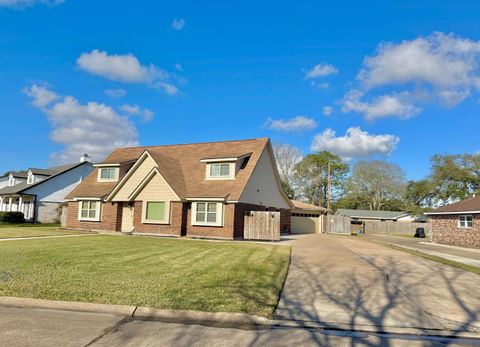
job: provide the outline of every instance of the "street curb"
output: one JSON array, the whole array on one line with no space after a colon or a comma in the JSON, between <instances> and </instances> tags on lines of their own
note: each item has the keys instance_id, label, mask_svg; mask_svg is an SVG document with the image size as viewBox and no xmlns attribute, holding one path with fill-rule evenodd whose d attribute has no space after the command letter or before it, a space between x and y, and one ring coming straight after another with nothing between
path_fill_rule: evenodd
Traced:
<instances>
[{"instance_id":1,"label":"street curb","mask_svg":"<svg viewBox=\"0 0 480 347\"><path fill-rule=\"evenodd\" d=\"M0 306L23 308L28 308L47 309L58 310L75 311L97 313L113 314L117 315L132 316L136 308L135 306L121 305L111 305L81 302L59 301L40 299L9 297L0 297Z\"/></svg>"},{"instance_id":2,"label":"street curb","mask_svg":"<svg viewBox=\"0 0 480 347\"><path fill-rule=\"evenodd\" d=\"M258 330L276 328L287 328L306 329L377 334L406 335L451 338L467 338L480 339L480 334L472 332L443 330L434 330L415 327L391 327L367 326L354 327L349 324L337 324L277 319L270 319L263 317L241 313L209 312L186 310L157 309L153 308L124 305L117 305L77 302L11 297L0 297L0 306L13 308L58 310L118 315L140 320L157 321L168 323L193 324L222 328L229 328L249 330Z\"/></svg>"}]
</instances>

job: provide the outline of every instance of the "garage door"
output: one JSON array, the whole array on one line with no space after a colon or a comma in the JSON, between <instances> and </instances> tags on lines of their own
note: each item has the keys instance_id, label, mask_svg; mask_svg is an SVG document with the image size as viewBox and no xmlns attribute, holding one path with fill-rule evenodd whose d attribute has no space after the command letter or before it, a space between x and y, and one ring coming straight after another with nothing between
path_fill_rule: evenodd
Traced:
<instances>
[{"instance_id":1,"label":"garage door","mask_svg":"<svg viewBox=\"0 0 480 347\"><path fill-rule=\"evenodd\" d=\"M292 213L291 218L291 228L292 234L300 234L319 233L321 230L321 215L312 213Z\"/></svg>"}]
</instances>

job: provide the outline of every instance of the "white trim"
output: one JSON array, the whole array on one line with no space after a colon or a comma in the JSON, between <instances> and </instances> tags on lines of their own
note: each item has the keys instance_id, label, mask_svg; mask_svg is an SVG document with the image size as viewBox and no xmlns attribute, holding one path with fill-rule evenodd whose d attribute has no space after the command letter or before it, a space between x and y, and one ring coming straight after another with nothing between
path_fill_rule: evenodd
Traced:
<instances>
[{"instance_id":1,"label":"white trim","mask_svg":"<svg viewBox=\"0 0 480 347\"><path fill-rule=\"evenodd\" d=\"M102 203L100 201L96 200L81 200L80 202L79 200L78 211L78 220L81 221L90 221L99 222L101 219L101 207ZM82 214L82 206L83 202L94 202L96 203L96 207L95 212L96 210L96 215L94 218L88 217L82 217L81 212ZM90 210L91 209L87 210L90 211Z\"/></svg>"},{"instance_id":2,"label":"white trim","mask_svg":"<svg viewBox=\"0 0 480 347\"><path fill-rule=\"evenodd\" d=\"M220 202L224 202L227 200L224 198L214 198L200 197L198 198L185 198L186 201L192 201L192 202L196 201L201 202L206 201L211 202L211 201L215 202L216 201Z\"/></svg>"},{"instance_id":3,"label":"white trim","mask_svg":"<svg viewBox=\"0 0 480 347\"><path fill-rule=\"evenodd\" d=\"M70 200L64 200L67 201L77 201L92 200L99 201L103 200L101 198L91 197L76 197Z\"/></svg>"},{"instance_id":4,"label":"white trim","mask_svg":"<svg viewBox=\"0 0 480 347\"><path fill-rule=\"evenodd\" d=\"M170 207L171 203L170 201L160 200L143 200L142 205L142 223L145 224L170 224ZM148 220L146 219L147 207L147 203L152 203L150 202L155 202L164 203L164 219L162 220Z\"/></svg>"},{"instance_id":5,"label":"white trim","mask_svg":"<svg viewBox=\"0 0 480 347\"><path fill-rule=\"evenodd\" d=\"M191 212L192 210L191 217L191 225L196 226L213 226L222 227L224 224L224 204L220 202L204 201L199 201L197 202L193 202ZM208 204L215 203L216 205L216 222L207 222L206 220L207 218ZM205 222L200 222L196 221L197 207L197 203L205 203Z\"/></svg>"},{"instance_id":6,"label":"white trim","mask_svg":"<svg viewBox=\"0 0 480 347\"><path fill-rule=\"evenodd\" d=\"M480 211L459 211L457 212L425 212L424 215L455 215L472 214L480 214Z\"/></svg>"},{"instance_id":7,"label":"white trim","mask_svg":"<svg viewBox=\"0 0 480 347\"><path fill-rule=\"evenodd\" d=\"M250 156L253 153L249 153L238 157L234 157L218 158L208 158L202 159L199 161L207 163L222 162L235 162L246 157Z\"/></svg>"},{"instance_id":8,"label":"white trim","mask_svg":"<svg viewBox=\"0 0 480 347\"><path fill-rule=\"evenodd\" d=\"M229 161L231 162L210 162L206 164L206 168L205 179L208 180L235 180L236 168L235 162ZM224 164L228 164L229 166L229 174L224 176L211 176L211 166L216 164L220 164L220 165Z\"/></svg>"},{"instance_id":9,"label":"white trim","mask_svg":"<svg viewBox=\"0 0 480 347\"><path fill-rule=\"evenodd\" d=\"M99 163L101 164L94 164L91 166L96 167L120 167L120 164L116 163L118 164L103 164Z\"/></svg>"}]
</instances>

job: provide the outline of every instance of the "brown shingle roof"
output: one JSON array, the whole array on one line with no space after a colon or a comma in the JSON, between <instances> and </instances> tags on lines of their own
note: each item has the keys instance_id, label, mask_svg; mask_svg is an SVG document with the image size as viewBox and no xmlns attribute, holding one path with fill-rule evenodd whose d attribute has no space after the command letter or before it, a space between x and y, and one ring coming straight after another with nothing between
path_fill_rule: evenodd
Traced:
<instances>
[{"instance_id":1,"label":"brown shingle roof","mask_svg":"<svg viewBox=\"0 0 480 347\"><path fill-rule=\"evenodd\" d=\"M480 196L476 196L478 197L473 197L469 199L446 205L425 213L426 215L433 214L449 213L462 212L469 212L480 211Z\"/></svg>"},{"instance_id":2,"label":"brown shingle roof","mask_svg":"<svg viewBox=\"0 0 480 347\"><path fill-rule=\"evenodd\" d=\"M110 154L101 164L118 164L137 159L146 151L150 154L157 164L159 171L175 192L182 198L215 197L228 198L232 200L238 200L263 151L269 142L268 138L260 138L258 139L174 145L118 148ZM247 163L238 173L234 180L205 180L205 163L200 159L210 158L241 157L247 153L251 153ZM104 182L97 182L97 168L66 198L71 199L75 197L106 197L118 183Z\"/></svg>"},{"instance_id":3,"label":"brown shingle roof","mask_svg":"<svg viewBox=\"0 0 480 347\"><path fill-rule=\"evenodd\" d=\"M315 205L311 204L296 200L291 200L292 203L295 209L307 210L316 211L320 211L325 212L329 211L328 209Z\"/></svg>"}]
</instances>

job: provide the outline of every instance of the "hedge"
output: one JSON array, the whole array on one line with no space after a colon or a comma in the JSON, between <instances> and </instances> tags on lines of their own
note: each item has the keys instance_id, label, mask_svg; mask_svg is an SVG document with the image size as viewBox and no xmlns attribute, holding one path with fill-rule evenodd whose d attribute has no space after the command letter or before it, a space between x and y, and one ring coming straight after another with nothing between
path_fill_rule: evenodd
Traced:
<instances>
[{"instance_id":1,"label":"hedge","mask_svg":"<svg viewBox=\"0 0 480 347\"><path fill-rule=\"evenodd\" d=\"M0 222L4 223L13 224L18 224L25 223L24 213L20 212L0 212Z\"/></svg>"}]
</instances>

